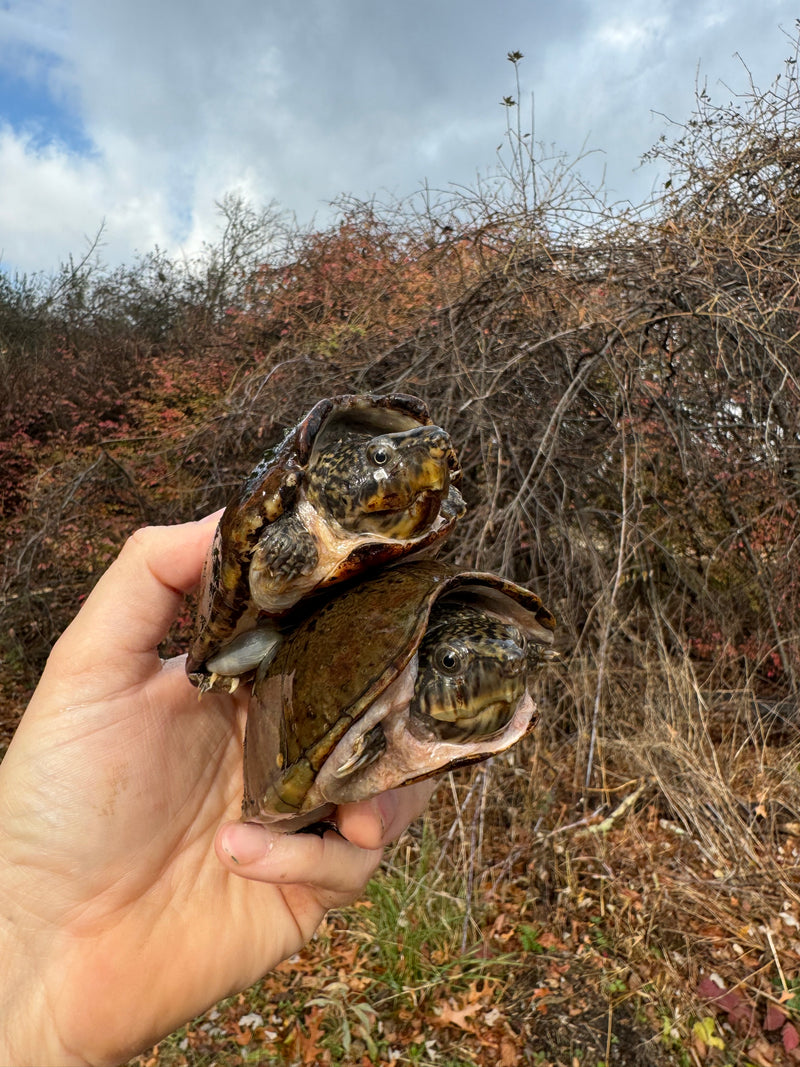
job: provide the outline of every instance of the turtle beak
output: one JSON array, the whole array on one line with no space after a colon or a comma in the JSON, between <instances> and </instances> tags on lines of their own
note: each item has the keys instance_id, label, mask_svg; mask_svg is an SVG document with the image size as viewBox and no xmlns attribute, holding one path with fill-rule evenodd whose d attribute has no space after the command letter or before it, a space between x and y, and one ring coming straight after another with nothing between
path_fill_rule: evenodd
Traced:
<instances>
[{"instance_id":1,"label":"turtle beak","mask_svg":"<svg viewBox=\"0 0 800 1067\"><path fill-rule=\"evenodd\" d=\"M445 431L437 427L422 427L418 430L412 431L408 434L408 438L415 438L413 450L407 450L400 460L408 470L412 472L412 481L427 490L446 492L452 474L450 456L453 451L449 436Z\"/></svg>"}]
</instances>

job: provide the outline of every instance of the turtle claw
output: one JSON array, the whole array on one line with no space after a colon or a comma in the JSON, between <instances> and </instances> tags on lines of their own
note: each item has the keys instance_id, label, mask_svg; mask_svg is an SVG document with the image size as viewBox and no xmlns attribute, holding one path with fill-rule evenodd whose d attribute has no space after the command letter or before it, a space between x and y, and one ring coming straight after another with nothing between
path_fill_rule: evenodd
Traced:
<instances>
[{"instance_id":1,"label":"turtle claw","mask_svg":"<svg viewBox=\"0 0 800 1067\"><path fill-rule=\"evenodd\" d=\"M232 695L239 686L240 679L237 677L228 677L216 673L212 671L211 673L197 672L190 675L190 680L198 687L198 698L207 692L226 692Z\"/></svg>"},{"instance_id":2,"label":"turtle claw","mask_svg":"<svg viewBox=\"0 0 800 1067\"><path fill-rule=\"evenodd\" d=\"M353 746L353 751L347 760L334 771L335 777L341 779L375 762L385 752L387 745L387 739L381 723L378 723L357 739Z\"/></svg>"},{"instance_id":3,"label":"turtle claw","mask_svg":"<svg viewBox=\"0 0 800 1067\"><path fill-rule=\"evenodd\" d=\"M254 551L251 566L251 586L254 573L265 574L274 581L279 580L285 583L312 572L318 561L318 552L315 540L298 518L292 515L285 515L268 527Z\"/></svg>"}]
</instances>

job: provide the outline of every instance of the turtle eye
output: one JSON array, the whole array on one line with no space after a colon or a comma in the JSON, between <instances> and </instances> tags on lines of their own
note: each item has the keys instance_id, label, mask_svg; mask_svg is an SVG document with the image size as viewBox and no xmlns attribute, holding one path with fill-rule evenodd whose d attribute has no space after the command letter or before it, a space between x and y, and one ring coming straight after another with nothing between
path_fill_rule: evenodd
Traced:
<instances>
[{"instance_id":1,"label":"turtle eye","mask_svg":"<svg viewBox=\"0 0 800 1067\"><path fill-rule=\"evenodd\" d=\"M383 466L389 461L390 455L390 449L384 444L374 444L369 450L368 453L371 462L378 466Z\"/></svg>"},{"instance_id":2,"label":"turtle eye","mask_svg":"<svg viewBox=\"0 0 800 1067\"><path fill-rule=\"evenodd\" d=\"M446 645L438 648L435 657L435 662L438 669L444 674L451 675L457 673L461 666L461 658L458 652L450 646Z\"/></svg>"}]
</instances>

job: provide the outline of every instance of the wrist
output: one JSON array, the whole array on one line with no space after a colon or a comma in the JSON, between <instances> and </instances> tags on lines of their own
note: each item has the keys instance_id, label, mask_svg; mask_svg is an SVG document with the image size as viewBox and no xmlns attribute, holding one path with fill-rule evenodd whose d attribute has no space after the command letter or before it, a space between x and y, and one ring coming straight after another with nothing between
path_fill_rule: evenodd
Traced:
<instances>
[{"instance_id":1,"label":"wrist","mask_svg":"<svg viewBox=\"0 0 800 1067\"><path fill-rule=\"evenodd\" d=\"M12 1067L19 1065L84 1065L86 1061L65 1049L60 1039L53 1000L48 991L47 975L55 941L52 931L44 929L38 918L25 909L13 873L0 861L0 958L3 962L0 968L0 1063Z\"/></svg>"},{"instance_id":2,"label":"wrist","mask_svg":"<svg viewBox=\"0 0 800 1067\"><path fill-rule=\"evenodd\" d=\"M0 954L3 960L3 975L0 979L0 1062L9 1067L56 1064L66 1067L85 1064L85 1060L68 1052L58 1038L55 1019L48 1009L46 994L42 983L31 975L27 965L19 965L19 955L4 937L0 937Z\"/></svg>"}]
</instances>

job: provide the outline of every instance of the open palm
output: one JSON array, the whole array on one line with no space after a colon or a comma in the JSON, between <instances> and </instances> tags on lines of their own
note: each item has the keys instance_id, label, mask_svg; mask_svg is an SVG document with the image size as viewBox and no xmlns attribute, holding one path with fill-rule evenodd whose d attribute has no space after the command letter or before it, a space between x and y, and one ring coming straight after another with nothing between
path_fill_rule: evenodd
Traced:
<instances>
[{"instance_id":1,"label":"open palm","mask_svg":"<svg viewBox=\"0 0 800 1067\"><path fill-rule=\"evenodd\" d=\"M329 908L354 900L379 861L382 847L423 808L431 789L426 785L339 809L337 819L342 835L283 835L239 822L244 697L209 693L201 699L185 677L182 658L163 663L156 652L185 595L196 583L214 528L213 523L192 523L140 531L132 537L54 649L40 683L0 769L0 888L9 935L1 947L26 1015L10 1025L9 1053L22 1063L35 1052L35 1063L114 1063L124 1059L228 993L244 988L305 943Z\"/></svg>"}]
</instances>

